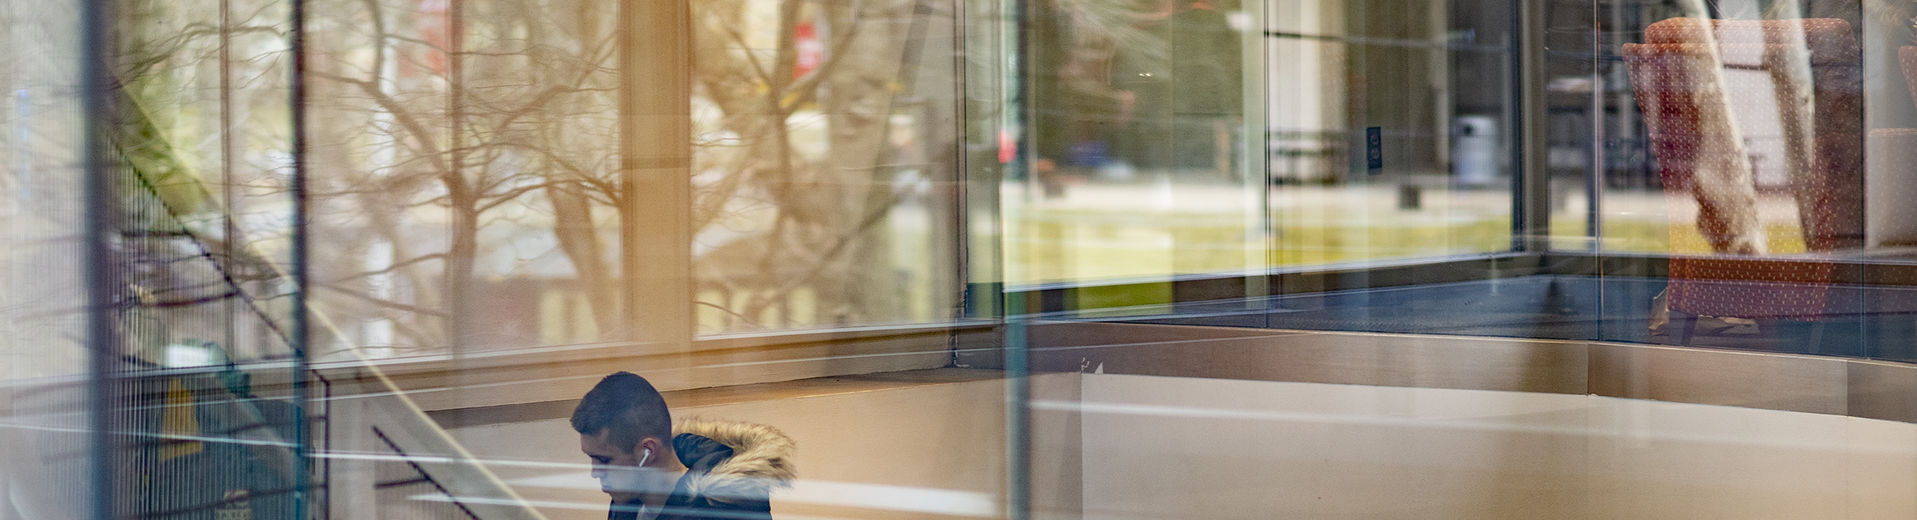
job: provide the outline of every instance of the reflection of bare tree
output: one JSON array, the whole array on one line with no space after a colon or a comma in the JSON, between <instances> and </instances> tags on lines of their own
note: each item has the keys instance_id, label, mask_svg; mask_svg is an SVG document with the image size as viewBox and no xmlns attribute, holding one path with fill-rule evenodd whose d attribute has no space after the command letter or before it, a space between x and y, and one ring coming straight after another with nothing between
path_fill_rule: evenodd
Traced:
<instances>
[{"instance_id":1,"label":"reflection of bare tree","mask_svg":"<svg viewBox=\"0 0 1917 520\"><path fill-rule=\"evenodd\" d=\"M616 94L613 37L597 2L387 2L364 0L338 6L326 38L314 38L323 49L312 74L320 108L314 131L334 154L320 153L316 160L333 161L326 196L341 196L341 206L360 210L354 227L373 237L390 261L364 263L365 270L324 278L323 294L380 306L409 345L441 345L470 334L483 292L475 287L488 238L509 246L547 229L584 283L599 330L611 330L616 295L592 213L593 206L622 208L613 179L614 122L606 110ZM347 251L330 266L351 266L365 251ZM368 278L388 279L377 292L363 289Z\"/></svg>"},{"instance_id":2,"label":"reflection of bare tree","mask_svg":"<svg viewBox=\"0 0 1917 520\"><path fill-rule=\"evenodd\" d=\"M786 306L797 291L813 294L823 320L842 323L887 316L898 304L896 284L888 268L886 235L874 229L900 200L891 187L886 145L894 96L904 75L901 58L916 3L898 0L828 4L808 13L806 1L786 0L779 2L775 46L770 52L741 51L754 47L739 29L751 3L737 0L698 3L697 80L703 92L724 114L719 126L738 139L739 152L730 154L726 177L702 187L694 225L702 229L723 220L741 196L758 200L770 208L769 228L759 240L740 241L714 251L712 261L700 264L700 286L720 297L716 304L749 321ZM827 155L807 158L793 149L793 116L802 109L817 110L828 117ZM824 62L800 76L794 71L798 25L807 20L839 31L830 35Z\"/></svg>"},{"instance_id":3,"label":"reflection of bare tree","mask_svg":"<svg viewBox=\"0 0 1917 520\"><path fill-rule=\"evenodd\" d=\"M273 332L288 315L277 300L286 293L273 260L254 248L254 236L232 232L224 226L240 210L230 195L238 186L262 181L257 172L242 176L231 173L282 148L262 146L240 155L219 154L228 143L246 138L221 131L225 120L273 117L285 104L284 92L224 91L218 85L259 86L258 75L277 66L271 58L229 66L218 58L231 53L274 52L284 32L260 21L275 9L271 1L246 7L254 18L225 24L220 9L147 0L124 1L112 32L116 36L110 68L115 119L105 126L124 177L117 182L118 230L114 243L125 291L116 306L121 310L128 355L150 361L162 345L189 339L219 342L237 358L286 357L283 336ZM257 130L250 135L271 135L273 130Z\"/></svg>"},{"instance_id":4,"label":"reflection of bare tree","mask_svg":"<svg viewBox=\"0 0 1917 520\"><path fill-rule=\"evenodd\" d=\"M409 35L395 23L397 6L357 0L370 33L330 52L359 58L317 73L337 94L326 99L359 113L334 119L350 146L336 157L377 157L359 150L388 146L388 164L342 165L338 172L360 172L334 186L363 200L357 206L399 211L364 211L365 230L393 248L393 261L339 280L398 274L405 293L370 294L344 282L325 286L339 295L384 307L408 343L434 345L469 332L474 302L487 299L473 288L480 264L497 253L488 249L526 242L548 243L570 266L598 337L621 336L619 277L613 260L624 246L613 237L639 200L622 200L617 176L616 55L611 3L573 0L468 2L463 13L446 13L448 37L435 39L433 25ZM703 303L750 325L774 315L793 325L792 302L803 298L816 309L815 324L900 318L889 252L879 225L898 202L885 161L892 100L900 80L900 51L913 4L903 0L820 7L796 0L777 3L777 33L769 50L748 43L749 19L766 5L735 0L695 3L695 80L700 97L720 114L699 124L704 133L732 138L699 143L692 222L695 236L719 238L696 261ZM796 69L798 25L808 21L832 28L823 63L802 74ZM822 113L830 129L821 154L797 150L794 117L803 112ZM445 226L443 244L410 236L408 220L435 213ZM524 238L543 229L548 240ZM370 126L370 139L353 135Z\"/></svg>"},{"instance_id":5,"label":"reflection of bare tree","mask_svg":"<svg viewBox=\"0 0 1917 520\"><path fill-rule=\"evenodd\" d=\"M428 348L457 343L512 345L625 338L622 249L648 245L619 243L620 227L645 200L625 200L620 180L616 4L599 0L332 0L312 6L309 33L310 189L315 230L313 303L359 343L388 330L380 343ZM692 216L701 305L719 308L734 326L824 324L904 319L883 222L902 198L893 187L892 105L903 77L902 54L916 6L912 0L888 0L826 5L790 0L776 3L719 0L695 3L695 91L707 116L699 116ZM140 58L127 60L126 77L144 79L136 94L175 105L187 86L170 83L156 66L213 68L220 61L204 42L238 34L284 37L284 9L234 4L232 20L138 34ZM147 148L180 212L219 214L211 179L180 163L178 149ZM239 164L246 171L223 187L258 200L280 200L287 195L271 164ZM504 331L493 320L503 310L576 323L574 333ZM825 60L801 71L796 30L806 22L824 28ZM267 163L284 142L229 137L242 145L229 154ZM284 49L261 48L231 58L231 64L284 61ZM555 319L540 308L553 300L578 301ZM777 34L767 39L755 20L767 19L773 8ZM271 242L287 232L251 228L251 235ZM240 75L266 76L278 69L245 65ZM150 125L160 134L180 125L161 116ZM533 292L507 292L501 287L530 282ZM813 308L817 316L795 316L794 307ZM181 109L173 118L210 118ZM266 101L284 90L252 94Z\"/></svg>"}]
</instances>

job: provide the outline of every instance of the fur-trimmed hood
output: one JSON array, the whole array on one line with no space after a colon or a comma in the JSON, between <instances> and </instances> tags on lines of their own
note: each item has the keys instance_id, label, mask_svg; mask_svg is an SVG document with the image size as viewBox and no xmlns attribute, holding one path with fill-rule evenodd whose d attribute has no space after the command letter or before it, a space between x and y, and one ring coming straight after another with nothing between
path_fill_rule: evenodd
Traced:
<instances>
[{"instance_id":1,"label":"fur-trimmed hood","mask_svg":"<svg viewBox=\"0 0 1917 520\"><path fill-rule=\"evenodd\" d=\"M708 420L694 417L676 421L674 428L674 447L689 470L685 484L689 494L718 502L731 502L739 500L766 500L773 489L788 487L796 476L796 469L790 459L796 449L795 442L774 427L751 423Z\"/></svg>"}]
</instances>

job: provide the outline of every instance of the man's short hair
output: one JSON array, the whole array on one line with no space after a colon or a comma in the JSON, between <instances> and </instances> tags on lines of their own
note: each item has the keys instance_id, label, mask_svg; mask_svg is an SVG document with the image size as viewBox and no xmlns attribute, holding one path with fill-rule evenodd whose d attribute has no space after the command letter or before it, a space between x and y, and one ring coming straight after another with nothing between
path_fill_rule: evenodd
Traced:
<instances>
[{"instance_id":1,"label":"man's short hair","mask_svg":"<svg viewBox=\"0 0 1917 520\"><path fill-rule=\"evenodd\" d=\"M672 421L664 399L651 383L638 375L623 371L606 376L583 397L571 417L571 424L574 430L583 435L596 435L608 431L607 441L614 446L627 451L633 450L644 437L653 437L670 442Z\"/></svg>"}]
</instances>

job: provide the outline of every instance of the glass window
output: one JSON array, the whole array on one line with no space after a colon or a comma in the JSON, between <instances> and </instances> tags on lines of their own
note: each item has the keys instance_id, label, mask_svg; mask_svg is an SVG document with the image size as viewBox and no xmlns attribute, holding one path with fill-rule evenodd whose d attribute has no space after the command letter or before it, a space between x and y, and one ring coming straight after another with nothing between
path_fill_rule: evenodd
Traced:
<instances>
[{"instance_id":1,"label":"glass window","mask_svg":"<svg viewBox=\"0 0 1917 520\"><path fill-rule=\"evenodd\" d=\"M0 0L0 237L9 241L0 270L0 518L635 518L696 516L806 518L1917 517L1917 346L1917 225L1902 205L1917 196L1917 6L1845 0Z\"/></svg>"}]
</instances>

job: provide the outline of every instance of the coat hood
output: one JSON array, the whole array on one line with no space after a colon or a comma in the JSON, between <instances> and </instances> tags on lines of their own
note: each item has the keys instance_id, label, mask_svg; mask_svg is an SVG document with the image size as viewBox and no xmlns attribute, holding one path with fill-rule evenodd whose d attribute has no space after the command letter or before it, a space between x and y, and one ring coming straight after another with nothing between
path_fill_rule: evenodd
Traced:
<instances>
[{"instance_id":1,"label":"coat hood","mask_svg":"<svg viewBox=\"0 0 1917 520\"><path fill-rule=\"evenodd\" d=\"M696 438L686 443L682 435L697 436L718 444L731 452L729 457L708 457L698 453L691 454L695 460L683 460L692 469L687 478L686 489L690 494L720 501L737 498L753 498L764 500L774 488L789 487L796 476L796 469L790 459L797 446L790 438L773 427L750 423L689 418L675 422L675 447L685 459L688 451L711 452L722 448L718 446L699 447Z\"/></svg>"}]
</instances>

